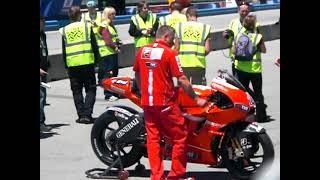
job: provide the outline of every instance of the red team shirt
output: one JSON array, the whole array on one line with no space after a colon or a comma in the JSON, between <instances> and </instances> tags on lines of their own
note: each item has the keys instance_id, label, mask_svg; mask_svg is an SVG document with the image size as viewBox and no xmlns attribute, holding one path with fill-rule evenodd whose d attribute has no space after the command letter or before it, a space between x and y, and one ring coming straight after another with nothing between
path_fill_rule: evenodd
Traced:
<instances>
[{"instance_id":1,"label":"red team shirt","mask_svg":"<svg viewBox=\"0 0 320 180\"><path fill-rule=\"evenodd\" d=\"M175 94L174 86L173 82L172 77L179 77L183 75L183 72L181 67L179 61L176 51L172 50L166 42L162 40L156 40L154 44L148 45L140 48L136 56L136 59L133 68L134 72L139 72L141 81L141 98L142 96L141 105L144 106L164 106L168 104L168 102L172 101Z\"/></svg>"}]
</instances>

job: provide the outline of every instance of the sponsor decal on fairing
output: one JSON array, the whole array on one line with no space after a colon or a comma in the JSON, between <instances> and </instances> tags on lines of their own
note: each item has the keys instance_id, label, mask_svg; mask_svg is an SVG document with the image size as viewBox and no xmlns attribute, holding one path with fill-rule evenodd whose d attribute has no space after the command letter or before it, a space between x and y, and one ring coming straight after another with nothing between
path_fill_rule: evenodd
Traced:
<instances>
[{"instance_id":1,"label":"sponsor decal on fairing","mask_svg":"<svg viewBox=\"0 0 320 180\"><path fill-rule=\"evenodd\" d=\"M128 81L127 80L115 79L111 81L113 82L111 83L122 85L127 85L128 83Z\"/></svg>"}]
</instances>

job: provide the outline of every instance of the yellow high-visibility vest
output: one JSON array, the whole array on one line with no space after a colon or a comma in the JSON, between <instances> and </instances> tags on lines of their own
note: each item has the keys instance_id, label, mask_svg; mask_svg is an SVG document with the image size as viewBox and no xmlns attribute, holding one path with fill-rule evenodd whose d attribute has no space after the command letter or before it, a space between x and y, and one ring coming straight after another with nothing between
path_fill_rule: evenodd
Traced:
<instances>
[{"instance_id":1,"label":"yellow high-visibility vest","mask_svg":"<svg viewBox=\"0 0 320 180\"><path fill-rule=\"evenodd\" d=\"M234 19L229 23L228 28L228 29L232 31L234 35L234 37L238 35L237 34L244 30L243 25L242 27L242 23L241 23L239 18L235 19ZM228 40L228 42L230 46L229 53L229 57L233 59L234 59L234 53L233 55L231 48L232 50L232 43L234 39L230 37ZM260 24L258 23L256 23L256 28L255 26L254 32L258 32L257 31L260 26Z\"/></svg>"},{"instance_id":2,"label":"yellow high-visibility vest","mask_svg":"<svg viewBox=\"0 0 320 180\"><path fill-rule=\"evenodd\" d=\"M103 57L109 55L114 54L116 53L114 49L108 46L106 46L105 41L104 41L102 36L98 31L95 35L97 42L98 48L99 46L99 51L100 57ZM100 28L104 27L108 29L110 33L112 41L112 42L116 43L118 40L119 39L117 31L114 27L109 24L105 22L102 22Z\"/></svg>"},{"instance_id":3,"label":"yellow high-visibility vest","mask_svg":"<svg viewBox=\"0 0 320 180\"><path fill-rule=\"evenodd\" d=\"M150 13L148 13L146 22L144 22L142 18L141 18L139 14L137 14L131 17L131 19L138 30L147 29L152 29L152 28L156 21L156 14ZM140 47L151 44L153 43L155 38L150 36L149 37L143 36L139 37L135 37L134 40L135 47Z\"/></svg>"},{"instance_id":4,"label":"yellow high-visibility vest","mask_svg":"<svg viewBox=\"0 0 320 180\"><path fill-rule=\"evenodd\" d=\"M89 12L85 12L87 13L83 13L82 16L81 21L84 22L88 23L88 25L91 25L94 33L96 34L98 31L98 29L102 22L102 13L100 12L95 12L97 13L95 17L95 19L91 19L91 18L89 14ZM92 26L92 22L94 22L98 25L96 26Z\"/></svg>"},{"instance_id":5,"label":"yellow high-visibility vest","mask_svg":"<svg viewBox=\"0 0 320 180\"><path fill-rule=\"evenodd\" d=\"M206 67L205 54L205 42L210 32L212 26L198 22L192 21L187 21L189 22L178 23L176 27L176 31L177 35L180 40L179 58L182 67L199 67L204 68Z\"/></svg>"},{"instance_id":6,"label":"yellow high-visibility vest","mask_svg":"<svg viewBox=\"0 0 320 180\"><path fill-rule=\"evenodd\" d=\"M86 24L88 23L78 22L74 22L60 29L59 31L62 35L63 39L65 43L66 59L66 63L68 67L80 66L82 65L93 64L94 62L94 55L92 50L91 41L91 27Z\"/></svg>"},{"instance_id":7,"label":"yellow high-visibility vest","mask_svg":"<svg viewBox=\"0 0 320 180\"><path fill-rule=\"evenodd\" d=\"M167 25L173 28L175 28L178 23L182 22L186 22L187 20L186 16L184 14L178 13L171 13L173 14L169 14L165 16L159 18L159 27L165 25Z\"/></svg>"},{"instance_id":8,"label":"yellow high-visibility vest","mask_svg":"<svg viewBox=\"0 0 320 180\"><path fill-rule=\"evenodd\" d=\"M247 72L250 73L260 73L262 72L261 57L261 52L257 50L253 57L252 61L240 61L236 59L235 60L235 68L241 71ZM245 31L242 33L246 33L250 38L250 40L255 49L259 48L258 47L258 45L262 38L262 35L257 33L248 33ZM235 44L239 38L241 33L239 33L235 38Z\"/></svg>"},{"instance_id":9,"label":"yellow high-visibility vest","mask_svg":"<svg viewBox=\"0 0 320 180\"><path fill-rule=\"evenodd\" d=\"M97 12L96 17L95 15L95 19L91 19L90 14L89 16L89 12L85 12L87 13L83 13L82 16L81 21L86 22L94 21L98 24L101 24L102 22L102 14L101 12Z\"/></svg>"}]
</instances>

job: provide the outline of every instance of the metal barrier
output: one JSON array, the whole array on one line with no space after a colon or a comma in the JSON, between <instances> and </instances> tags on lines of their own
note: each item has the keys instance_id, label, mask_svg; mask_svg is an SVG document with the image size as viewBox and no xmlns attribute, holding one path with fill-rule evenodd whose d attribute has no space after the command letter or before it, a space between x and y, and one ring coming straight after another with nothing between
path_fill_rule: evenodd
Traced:
<instances>
[{"instance_id":1,"label":"metal barrier","mask_svg":"<svg viewBox=\"0 0 320 180\"><path fill-rule=\"evenodd\" d=\"M64 63L62 58L62 54L54 54L49 57L49 59L51 66L49 69L48 81L53 81L68 78L68 76L66 72ZM119 55L119 67L121 68L125 67L129 67L133 65L135 54L135 48L133 43L128 43L130 44L124 44L121 49L121 53ZM277 39L280 39L280 24L269 24L271 25L267 25L261 26L261 33L263 36L265 41L269 41ZM210 37L212 38L210 43L211 43L214 50L219 50L228 48L228 44L226 40L222 37L222 31L218 31L210 33Z\"/></svg>"},{"instance_id":2,"label":"metal barrier","mask_svg":"<svg viewBox=\"0 0 320 180\"><path fill-rule=\"evenodd\" d=\"M223 8L211 9L213 8L207 9L201 9L198 11L198 15L201 16L208 16L225 14L236 13L237 11L237 7L232 7L234 8ZM66 26L69 22L69 20L52 20L50 21L46 21L46 31L52 31L57 30L61 27ZM271 4L266 4L252 5L252 9L251 10L252 12L257 11L267 10L274 9L279 9L280 7L280 3L275 3ZM114 22L115 25L120 24L126 24L130 22L130 19L132 15L122 15L120 16L116 16ZM166 15L170 13L157 13L158 18L159 17Z\"/></svg>"}]
</instances>

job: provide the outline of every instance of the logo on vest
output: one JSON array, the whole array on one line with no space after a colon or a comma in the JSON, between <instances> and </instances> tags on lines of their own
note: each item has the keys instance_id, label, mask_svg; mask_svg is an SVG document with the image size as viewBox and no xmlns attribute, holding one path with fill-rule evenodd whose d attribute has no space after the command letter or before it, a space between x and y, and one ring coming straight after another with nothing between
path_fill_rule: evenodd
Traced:
<instances>
[{"instance_id":1,"label":"logo on vest","mask_svg":"<svg viewBox=\"0 0 320 180\"><path fill-rule=\"evenodd\" d=\"M183 38L190 39L192 39L197 40L201 38L201 36L199 35L201 35L200 31L201 31L200 29L193 26L187 26L189 27L185 27L183 34Z\"/></svg>"},{"instance_id":2,"label":"logo on vest","mask_svg":"<svg viewBox=\"0 0 320 180\"><path fill-rule=\"evenodd\" d=\"M67 31L66 34L67 38L69 42L76 41L78 41L80 39L85 39L85 37L84 32L79 28L81 27L78 27L76 28L71 31Z\"/></svg>"}]
</instances>

